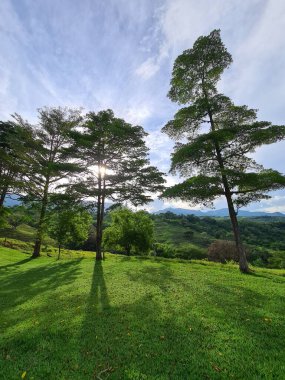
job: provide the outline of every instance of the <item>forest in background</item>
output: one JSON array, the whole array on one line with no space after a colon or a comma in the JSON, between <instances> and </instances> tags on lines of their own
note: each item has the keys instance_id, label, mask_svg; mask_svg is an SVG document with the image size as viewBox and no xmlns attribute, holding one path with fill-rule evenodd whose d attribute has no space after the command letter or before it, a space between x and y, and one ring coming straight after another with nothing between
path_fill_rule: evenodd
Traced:
<instances>
[{"instance_id":1,"label":"forest in background","mask_svg":"<svg viewBox=\"0 0 285 380\"><path fill-rule=\"evenodd\" d=\"M132 250L129 255L143 255L190 260L197 259L208 259L220 262L236 261L231 226L229 218L223 217L199 217L192 215L177 215L170 212L158 214L148 214L153 223L153 237L148 251L139 253ZM279 268L285 268L285 233L285 217L262 217L239 218L240 229L244 239L248 259L251 264L258 267ZM0 244L13 247L13 239L33 243L35 236L37 223L36 223L39 211L32 207L14 206L10 208L11 213L8 217L9 224L4 228L0 229ZM66 245L66 249L75 249L85 251L96 251L96 230L95 226L96 212L91 212L93 222L84 241L79 242L75 235ZM56 250L56 241L46 233L44 240L43 254L47 254L53 246ZM114 244L106 250L114 253L127 254L125 247ZM110 213L107 208L104 226L105 230L111 223ZM216 256L209 256L209 250L214 247L218 252Z\"/></svg>"}]
</instances>

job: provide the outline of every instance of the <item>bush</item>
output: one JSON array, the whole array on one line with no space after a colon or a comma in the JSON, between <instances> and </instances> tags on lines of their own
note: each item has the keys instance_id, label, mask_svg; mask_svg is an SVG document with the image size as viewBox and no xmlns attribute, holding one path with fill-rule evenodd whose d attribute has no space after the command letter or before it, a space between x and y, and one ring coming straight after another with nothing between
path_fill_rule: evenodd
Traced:
<instances>
[{"instance_id":1,"label":"bush","mask_svg":"<svg viewBox=\"0 0 285 380\"><path fill-rule=\"evenodd\" d=\"M195 259L203 259L207 257L206 253L204 249L188 243L181 244L177 246L172 245L174 244L166 243L155 243L154 246L154 255L159 257L174 258L184 259L188 260Z\"/></svg>"},{"instance_id":2,"label":"bush","mask_svg":"<svg viewBox=\"0 0 285 380\"><path fill-rule=\"evenodd\" d=\"M175 257L174 252L175 249L173 245L168 243L154 243L153 248L153 254L158 257L174 258Z\"/></svg>"},{"instance_id":3,"label":"bush","mask_svg":"<svg viewBox=\"0 0 285 380\"><path fill-rule=\"evenodd\" d=\"M236 242L224 240L216 240L208 247L207 256L208 256L208 260L211 261L225 263L228 261L234 261L238 263L239 259L235 243ZM248 257L248 250L245 246L246 254Z\"/></svg>"},{"instance_id":4,"label":"bush","mask_svg":"<svg viewBox=\"0 0 285 380\"><path fill-rule=\"evenodd\" d=\"M192 244L187 243L183 244L182 244L175 248L175 257L188 260L195 259L205 259L207 256L205 249L198 247Z\"/></svg>"},{"instance_id":5,"label":"bush","mask_svg":"<svg viewBox=\"0 0 285 380\"><path fill-rule=\"evenodd\" d=\"M268 261L268 267L271 268L285 269L285 252L283 251L271 251L271 254Z\"/></svg>"}]
</instances>

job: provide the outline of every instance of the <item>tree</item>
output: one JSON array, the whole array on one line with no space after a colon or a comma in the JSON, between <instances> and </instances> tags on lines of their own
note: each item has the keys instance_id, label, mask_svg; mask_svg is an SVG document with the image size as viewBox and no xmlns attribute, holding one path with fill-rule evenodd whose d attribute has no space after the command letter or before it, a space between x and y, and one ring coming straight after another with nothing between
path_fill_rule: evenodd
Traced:
<instances>
[{"instance_id":1,"label":"tree","mask_svg":"<svg viewBox=\"0 0 285 380\"><path fill-rule=\"evenodd\" d=\"M3 207L4 202L7 195L21 192L23 190L24 178L28 161L28 154L32 141L32 130L30 126L26 125L18 125L10 121L5 122L0 122L0 208Z\"/></svg>"},{"instance_id":2,"label":"tree","mask_svg":"<svg viewBox=\"0 0 285 380\"><path fill-rule=\"evenodd\" d=\"M62 181L68 179L73 175L81 171L81 168L74 159L74 151L72 148L72 140L70 136L71 131L80 125L81 119L80 110L64 108L44 108L39 110L39 124L34 130L34 144L33 149L30 153L30 163L28 172L26 174L27 179L25 191L27 195L25 199L40 202L40 214L37 229L36 239L33 254L33 258L40 256L40 252L45 226L46 213L49 202L50 194L62 185ZM26 127L30 127L29 123L23 120L19 115L15 115L14 117L19 126Z\"/></svg>"},{"instance_id":3,"label":"tree","mask_svg":"<svg viewBox=\"0 0 285 380\"><path fill-rule=\"evenodd\" d=\"M130 255L132 251L136 254L147 254L152 246L153 243L154 227L153 221L147 213L143 211L133 212L126 208L119 208L110 212L111 216L111 225L104 230L104 242L107 248L122 248L126 251L127 255Z\"/></svg>"},{"instance_id":4,"label":"tree","mask_svg":"<svg viewBox=\"0 0 285 380\"><path fill-rule=\"evenodd\" d=\"M58 247L58 259L60 258L61 248L66 246L71 243L76 243L77 245L83 243L87 240L90 229L92 222L92 217L89 212L82 207L77 206L73 207L67 204L67 207L61 207L56 209L52 214L49 219L49 228L48 230L51 237L56 240Z\"/></svg>"},{"instance_id":5,"label":"tree","mask_svg":"<svg viewBox=\"0 0 285 380\"><path fill-rule=\"evenodd\" d=\"M141 126L133 126L122 119L116 118L111 110L107 110L96 113L92 112L86 115L82 131L73 133L74 138L78 155L89 168L89 175L73 186L73 190L90 199L96 198L96 209L97 213L96 224L96 259L101 261L102 257L101 249L102 241L103 224L105 209L105 202L106 198L118 203L129 202L135 205L142 205L151 200L149 193L152 192L162 191L164 180L161 173L154 167L149 165L148 152L144 139L147 135Z\"/></svg>"},{"instance_id":6,"label":"tree","mask_svg":"<svg viewBox=\"0 0 285 380\"><path fill-rule=\"evenodd\" d=\"M235 106L231 100L217 91L217 83L222 73L232 63L232 58L221 41L219 30L214 30L207 36L199 37L192 48L185 51L177 58L174 64L170 90L168 95L171 100L187 106L179 110L172 121L168 122L162 130L177 142L172 157L171 171L180 173L186 180L166 190L162 196L169 198L178 198L196 204L211 206L216 198L225 195L227 203L235 241L239 258L240 271L249 272L248 265L241 238L237 216L238 209L253 201L258 201L263 198L269 198L268 191L285 187L285 177L278 172L271 169L265 169L246 154L253 152L259 146L276 142L285 137L285 127L273 125L269 122L257 121L256 110L250 109L246 106Z\"/></svg>"}]
</instances>

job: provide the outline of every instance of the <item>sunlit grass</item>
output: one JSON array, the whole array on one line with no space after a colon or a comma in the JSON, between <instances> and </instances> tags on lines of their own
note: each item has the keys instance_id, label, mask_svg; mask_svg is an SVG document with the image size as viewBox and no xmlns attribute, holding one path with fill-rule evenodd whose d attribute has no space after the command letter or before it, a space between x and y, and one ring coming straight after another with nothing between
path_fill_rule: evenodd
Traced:
<instances>
[{"instance_id":1,"label":"sunlit grass","mask_svg":"<svg viewBox=\"0 0 285 380\"><path fill-rule=\"evenodd\" d=\"M0 372L3 379L19 379L26 372L24 379L215 379L283 379L285 371L285 331L284 326L285 304L285 270L257 270L251 275L240 274L235 265L223 265L199 261L187 262L163 259L132 258L108 255L104 262L95 264L92 258L66 258L58 261L54 258L44 257L34 260L19 251L0 247L1 302L1 357Z\"/></svg>"}]
</instances>

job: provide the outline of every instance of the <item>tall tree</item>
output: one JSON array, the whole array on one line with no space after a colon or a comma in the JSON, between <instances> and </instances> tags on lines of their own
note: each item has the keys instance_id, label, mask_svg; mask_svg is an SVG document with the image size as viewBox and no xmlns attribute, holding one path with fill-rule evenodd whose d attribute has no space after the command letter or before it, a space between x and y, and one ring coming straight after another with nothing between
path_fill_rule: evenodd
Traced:
<instances>
[{"instance_id":1,"label":"tall tree","mask_svg":"<svg viewBox=\"0 0 285 380\"><path fill-rule=\"evenodd\" d=\"M82 131L73 133L77 148L78 154L89 168L89 175L74 186L77 191L89 198L96 198L96 208L97 212L96 229L96 259L101 260L102 256L101 248L102 242L103 223L106 198L115 202L129 202L137 206L151 201L150 192L162 191L164 180L161 173L153 166L149 166L148 151L144 139L147 135L144 131L142 127L132 125L119 118L116 118L111 110L107 110L96 113L92 112L86 115L85 123Z\"/></svg>"},{"instance_id":2,"label":"tall tree","mask_svg":"<svg viewBox=\"0 0 285 380\"><path fill-rule=\"evenodd\" d=\"M26 125L18 125L13 122L9 121L7 122L0 122L0 208L3 206L6 196L12 194L19 194L23 189L24 179L28 162L28 153L31 147L32 139L32 129Z\"/></svg>"},{"instance_id":3,"label":"tall tree","mask_svg":"<svg viewBox=\"0 0 285 380\"><path fill-rule=\"evenodd\" d=\"M166 124L163 131L177 141L172 158L171 170L187 178L184 182L178 184L166 190L163 196L167 198L179 198L197 204L211 205L215 199L225 195L227 203L237 250L239 257L240 271L249 272L248 265L241 238L237 216L238 209L253 201L258 201L263 198L269 198L268 191L285 187L285 177L278 172L271 169L265 169L246 154L254 152L261 145L277 142L285 137L285 127L273 125L269 122L257 121L256 110L250 109L246 106L235 106L230 99L217 91L217 83L222 73L232 63L232 58L221 41L219 30L214 30L207 36L199 37L192 48L183 52L176 60L174 64L170 90L168 94L170 99L180 104L189 104L177 112L174 119Z\"/></svg>"},{"instance_id":4,"label":"tall tree","mask_svg":"<svg viewBox=\"0 0 285 380\"><path fill-rule=\"evenodd\" d=\"M45 218L50 196L59 186L73 175L81 171L80 165L74 159L74 151L72 148L72 140L69 133L81 124L81 111L76 109L58 108L44 108L39 110L39 121L37 126L34 130L34 148L30 155L30 164L29 169L26 175L28 179L26 182L26 199L39 202L40 206L40 214L37 229L36 239L33 254L34 259L39 256L45 228ZM29 123L23 120L19 115L15 115L14 117L19 126L29 126Z\"/></svg>"}]
</instances>

